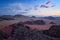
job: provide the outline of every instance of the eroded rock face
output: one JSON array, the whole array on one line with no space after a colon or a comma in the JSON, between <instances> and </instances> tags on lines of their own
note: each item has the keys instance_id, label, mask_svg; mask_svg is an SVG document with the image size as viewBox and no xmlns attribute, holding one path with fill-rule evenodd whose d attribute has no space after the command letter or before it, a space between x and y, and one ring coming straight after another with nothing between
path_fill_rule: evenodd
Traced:
<instances>
[{"instance_id":1,"label":"eroded rock face","mask_svg":"<svg viewBox=\"0 0 60 40\"><path fill-rule=\"evenodd\" d=\"M60 37L60 25L55 25L51 26L52 27L48 30L50 30L49 34L50 32L51 36L58 37Z\"/></svg>"},{"instance_id":2,"label":"eroded rock face","mask_svg":"<svg viewBox=\"0 0 60 40\"><path fill-rule=\"evenodd\" d=\"M50 36L60 38L60 25L52 25L50 29L46 31L44 31L44 34L46 34Z\"/></svg>"},{"instance_id":3,"label":"eroded rock face","mask_svg":"<svg viewBox=\"0 0 60 40\"><path fill-rule=\"evenodd\" d=\"M23 23L26 24L36 24L41 25L45 25L45 22L42 20L37 20L35 21L27 21Z\"/></svg>"},{"instance_id":4,"label":"eroded rock face","mask_svg":"<svg viewBox=\"0 0 60 40\"><path fill-rule=\"evenodd\" d=\"M4 32L0 31L0 40L7 39L9 36Z\"/></svg>"},{"instance_id":5,"label":"eroded rock face","mask_svg":"<svg viewBox=\"0 0 60 40\"><path fill-rule=\"evenodd\" d=\"M20 27L19 28L14 30L14 32L13 36L8 38L7 40L11 40L9 39L14 40L51 40L43 36L40 32L41 31L35 30L34 30L30 28L27 26L21 26L21 23L20 25L16 25Z\"/></svg>"}]
</instances>

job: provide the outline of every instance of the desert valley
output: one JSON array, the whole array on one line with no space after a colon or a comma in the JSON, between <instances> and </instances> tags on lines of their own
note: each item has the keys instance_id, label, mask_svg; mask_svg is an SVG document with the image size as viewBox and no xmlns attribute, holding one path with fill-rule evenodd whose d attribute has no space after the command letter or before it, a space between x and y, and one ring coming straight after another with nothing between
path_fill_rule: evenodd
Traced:
<instances>
[{"instance_id":1,"label":"desert valley","mask_svg":"<svg viewBox=\"0 0 60 40\"><path fill-rule=\"evenodd\" d=\"M0 0L0 40L60 40L60 0Z\"/></svg>"},{"instance_id":2,"label":"desert valley","mask_svg":"<svg viewBox=\"0 0 60 40\"><path fill-rule=\"evenodd\" d=\"M22 36L24 36L24 33L26 35L27 38L25 40L32 40L32 39L35 40L35 39L38 40L38 38L39 38L39 40L40 40L40 37L38 37L37 35L41 36L42 37L41 40L44 40L45 39L45 40L60 40L60 29L59 28L60 28L60 18L58 17L58 20L57 17L52 17L52 16L49 16L49 17L33 17L33 16L32 17L24 16L24 15L19 15L19 16L16 15L15 16L10 16L8 17L8 15L5 15L0 17L0 35L1 35L0 37L2 38L0 40L4 39L3 40L15 40L15 36L19 36L15 34L19 31L20 32L22 33ZM34 36L31 39L29 39L31 37L27 35L31 35L32 36L32 33L34 33L33 35L37 36L38 38L36 38L34 39ZM23 37L21 38L21 40L23 40ZM18 38L18 39L16 38L16 40L20 39ZM38 32L37 34L36 32ZM31 31L28 31L31 30ZM15 36L12 35L15 35ZM21 28L21 27L23 27ZM19 30L17 31L17 30ZM35 31L37 31L35 32ZM3 33L1 34L1 33ZM27 29L26 28L27 28ZM25 31L26 30L26 31ZM16 32L16 33L15 33ZM23 32L23 33L22 32ZM32 33L31 33L32 32ZM31 34L30 34L31 33ZM20 35L20 34L19 34ZM13 37L12 36L13 36ZM28 36L28 37L27 37ZM29 37L29 38L28 37Z\"/></svg>"}]
</instances>

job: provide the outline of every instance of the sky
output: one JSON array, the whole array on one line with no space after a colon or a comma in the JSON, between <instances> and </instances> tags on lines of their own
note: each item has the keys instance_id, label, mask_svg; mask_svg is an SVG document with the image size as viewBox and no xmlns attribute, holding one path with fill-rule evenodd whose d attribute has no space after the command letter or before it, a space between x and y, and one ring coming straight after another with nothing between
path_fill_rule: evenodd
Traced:
<instances>
[{"instance_id":1,"label":"sky","mask_svg":"<svg viewBox=\"0 0 60 40\"><path fill-rule=\"evenodd\" d=\"M0 15L16 15L16 14L28 15L28 16L60 16L60 0L0 0ZM49 1L50 1L50 2ZM48 3L49 2L49 3ZM47 4L46 4L47 3ZM42 6L43 5L43 6Z\"/></svg>"}]
</instances>

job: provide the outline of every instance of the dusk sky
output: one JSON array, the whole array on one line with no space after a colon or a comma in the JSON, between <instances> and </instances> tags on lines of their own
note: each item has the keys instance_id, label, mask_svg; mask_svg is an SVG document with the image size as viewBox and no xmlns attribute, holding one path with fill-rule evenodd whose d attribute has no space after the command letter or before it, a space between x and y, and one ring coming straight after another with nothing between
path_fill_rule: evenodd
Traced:
<instances>
[{"instance_id":1,"label":"dusk sky","mask_svg":"<svg viewBox=\"0 0 60 40\"><path fill-rule=\"evenodd\" d=\"M31 16L29 15L40 16L60 16L60 0L50 0L51 2L47 4L45 3L49 1L47 0L0 0L0 15L11 15L20 14L27 15ZM44 5L49 6L47 8L42 6L41 8L41 5Z\"/></svg>"}]
</instances>

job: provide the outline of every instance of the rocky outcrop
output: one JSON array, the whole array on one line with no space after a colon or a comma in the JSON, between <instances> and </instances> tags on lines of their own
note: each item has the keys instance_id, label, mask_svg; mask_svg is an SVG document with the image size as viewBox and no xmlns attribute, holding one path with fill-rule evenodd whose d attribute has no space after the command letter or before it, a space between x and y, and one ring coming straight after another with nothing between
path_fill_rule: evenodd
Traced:
<instances>
[{"instance_id":1,"label":"rocky outcrop","mask_svg":"<svg viewBox=\"0 0 60 40\"><path fill-rule=\"evenodd\" d=\"M4 32L0 30L0 40L3 40L8 38L8 35Z\"/></svg>"},{"instance_id":2,"label":"rocky outcrop","mask_svg":"<svg viewBox=\"0 0 60 40\"><path fill-rule=\"evenodd\" d=\"M55 24L57 23L51 22L48 24Z\"/></svg>"},{"instance_id":3,"label":"rocky outcrop","mask_svg":"<svg viewBox=\"0 0 60 40\"><path fill-rule=\"evenodd\" d=\"M47 17L44 17L45 19L54 20L57 18L50 16Z\"/></svg>"},{"instance_id":4,"label":"rocky outcrop","mask_svg":"<svg viewBox=\"0 0 60 40\"><path fill-rule=\"evenodd\" d=\"M41 25L45 25L45 22L42 20L37 20L35 21L27 21L23 23L26 24L36 24Z\"/></svg>"},{"instance_id":5,"label":"rocky outcrop","mask_svg":"<svg viewBox=\"0 0 60 40\"><path fill-rule=\"evenodd\" d=\"M29 26L25 26L22 24L17 24L18 27L19 25L18 29L15 29L14 32L13 36L8 38L7 40L50 40L50 39L44 36L43 37L43 33L42 35L41 32L37 30L34 29L34 30L28 27Z\"/></svg>"},{"instance_id":6,"label":"rocky outcrop","mask_svg":"<svg viewBox=\"0 0 60 40\"><path fill-rule=\"evenodd\" d=\"M52 25L50 29L45 31L43 31L43 33L52 37L60 38L60 25Z\"/></svg>"},{"instance_id":7,"label":"rocky outcrop","mask_svg":"<svg viewBox=\"0 0 60 40\"><path fill-rule=\"evenodd\" d=\"M45 22L42 20L37 20L33 22L40 25L45 25Z\"/></svg>"}]
</instances>

